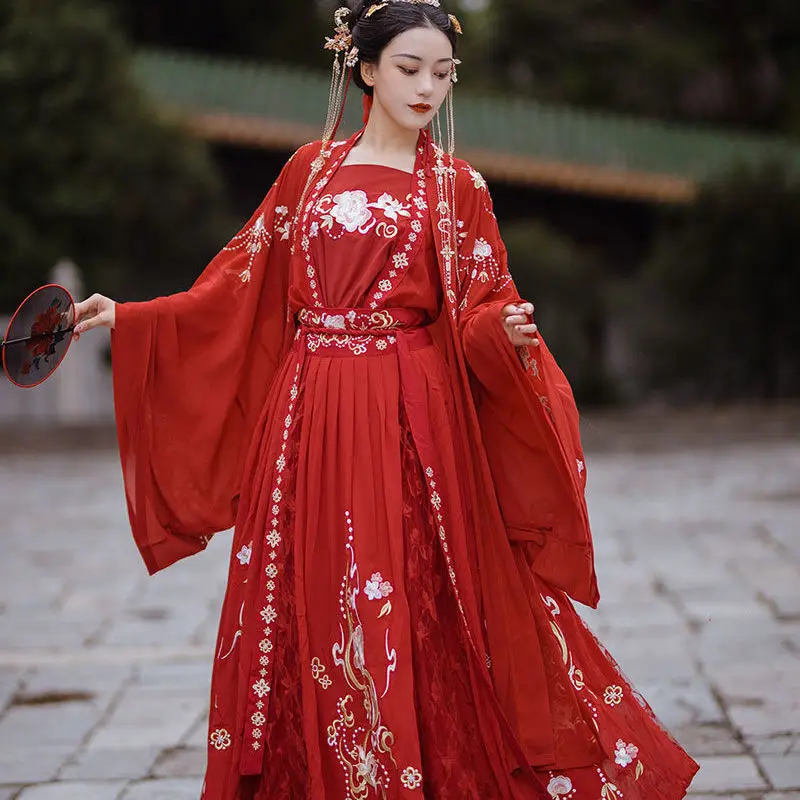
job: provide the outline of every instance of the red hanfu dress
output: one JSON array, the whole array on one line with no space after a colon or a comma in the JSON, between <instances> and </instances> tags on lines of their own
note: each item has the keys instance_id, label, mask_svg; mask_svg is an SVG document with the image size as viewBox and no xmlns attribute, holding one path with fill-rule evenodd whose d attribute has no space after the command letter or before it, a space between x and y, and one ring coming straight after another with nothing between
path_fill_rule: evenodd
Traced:
<instances>
[{"instance_id":1,"label":"red hanfu dress","mask_svg":"<svg viewBox=\"0 0 800 800\"><path fill-rule=\"evenodd\" d=\"M340 164L354 142L336 143L321 159L313 144L298 152L256 214L188 294L119 307L113 354L121 452L133 530L151 572L201 548L210 534L236 519L230 571L214 663L205 800L424 798L535 798L677 800L697 767L667 734L577 616L566 593L596 603L590 543L579 524L585 469L568 391L548 352L512 348L499 323L499 308L517 299L482 178L462 161L448 169L423 133L413 174L386 167ZM457 218L442 223L441 176L455 178ZM183 397L201 386L187 371L191 365L204 372L205 396ZM179 441L193 428L197 451ZM220 327L218 314L227 314L232 331Z\"/></svg>"}]
</instances>

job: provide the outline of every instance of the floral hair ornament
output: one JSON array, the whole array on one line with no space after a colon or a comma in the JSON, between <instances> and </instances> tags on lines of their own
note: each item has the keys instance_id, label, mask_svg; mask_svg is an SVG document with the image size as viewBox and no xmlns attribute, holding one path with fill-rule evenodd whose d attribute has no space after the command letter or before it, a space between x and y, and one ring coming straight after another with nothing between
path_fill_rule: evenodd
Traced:
<instances>
[{"instance_id":1,"label":"floral hair ornament","mask_svg":"<svg viewBox=\"0 0 800 800\"><path fill-rule=\"evenodd\" d=\"M375 4L370 7L365 14L365 18L370 18L373 14L389 5L388 1L383 3Z\"/></svg>"},{"instance_id":2,"label":"floral hair ornament","mask_svg":"<svg viewBox=\"0 0 800 800\"><path fill-rule=\"evenodd\" d=\"M433 7L439 8L440 4L439 0L387 0L387 1L371 5L364 15L365 18L369 18L378 11L387 7L391 3L404 2L416 5L429 5ZM455 19L451 14L451 19Z\"/></svg>"},{"instance_id":3,"label":"floral hair ornament","mask_svg":"<svg viewBox=\"0 0 800 800\"><path fill-rule=\"evenodd\" d=\"M334 12L335 31L333 37L326 37L324 49L334 51L334 58L327 116L322 138L324 143L329 142L334 136L339 126L343 114L349 82L352 74L352 70L358 62L358 48L353 46L352 34L348 19L351 13L349 8L341 7Z\"/></svg>"}]
</instances>

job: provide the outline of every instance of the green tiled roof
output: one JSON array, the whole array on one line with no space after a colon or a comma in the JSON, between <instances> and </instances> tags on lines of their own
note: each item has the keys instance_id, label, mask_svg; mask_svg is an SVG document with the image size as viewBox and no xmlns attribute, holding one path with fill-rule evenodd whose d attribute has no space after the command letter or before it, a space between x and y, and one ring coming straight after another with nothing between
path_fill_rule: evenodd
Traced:
<instances>
[{"instance_id":1,"label":"green tiled roof","mask_svg":"<svg viewBox=\"0 0 800 800\"><path fill-rule=\"evenodd\" d=\"M728 167L733 162L753 164L776 158L800 169L800 147L792 141L669 124L635 118L587 112L526 101L458 92L456 98L456 128L459 154L481 152L486 159L509 157L541 165L559 165L565 169L600 170L615 174L667 176L695 184ZM136 56L135 71L142 85L162 104L184 113L255 119L302 127L314 138L321 132L330 79L323 73L275 65L243 63L169 52L143 51ZM351 131L360 125L361 109L352 91L342 130Z\"/></svg>"}]
</instances>

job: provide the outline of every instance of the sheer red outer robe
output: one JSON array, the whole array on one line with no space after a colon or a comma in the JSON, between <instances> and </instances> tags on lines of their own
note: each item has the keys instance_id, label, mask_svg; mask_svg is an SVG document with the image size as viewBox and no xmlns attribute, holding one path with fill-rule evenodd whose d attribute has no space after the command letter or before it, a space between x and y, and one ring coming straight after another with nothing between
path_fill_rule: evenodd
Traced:
<instances>
[{"instance_id":1,"label":"sheer red outer robe","mask_svg":"<svg viewBox=\"0 0 800 800\"><path fill-rule=\"evenodd\" d=\"M228 592L222 614L211 700L206 798L537 797L670 799L681 797L696 767L663 730L574 612L568 597L593 606L599 600L584 493L586 470L570 386L546 348L513 348L501 327L500 308L517 299L484 180L467 163L446 157L422 135L413 176L385 168L339 167L355 141L309 145L296 152L253 217L186 293L118 308L113 353L119 442L132 530L151 573L204 548L210 536L235 524Z\"/></svg>"}]
</instances>

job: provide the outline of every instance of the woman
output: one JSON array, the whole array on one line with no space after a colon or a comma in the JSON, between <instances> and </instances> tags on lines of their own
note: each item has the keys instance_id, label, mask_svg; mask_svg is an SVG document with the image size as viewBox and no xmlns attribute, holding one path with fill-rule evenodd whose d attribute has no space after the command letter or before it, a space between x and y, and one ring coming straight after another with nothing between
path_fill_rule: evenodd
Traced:
<instances>
[{"instance_id":1,"label":"woman","mask_svg":"<svg viewBox=\"0 0 800 800\"><path fill-rule=\"evenodd\" d=\"M392 0L340 9L328 48L337 53L326 136L296 152L248 224L212 262L189 292L145 303L118 305L98 295L79 305L80 332L102 324L113 328L114 383L120 448L132 530L151 573L204 548L210 536L235 524L228 588L222 613L212 681L208 765L203 797L209 800L285 798L543 798L672 800L682 797L697 766L667 734L578 618L568 597L595 606L598 600L584 492L585 470L573 397L512 282L485 182L469 165L434 145L429 134L452 95L458 22L433 0ZM366 128L346 141L333 141L350 77L368 98Z\"/></svg>"}]
</instances>

